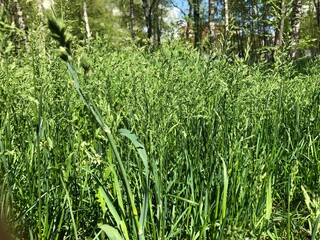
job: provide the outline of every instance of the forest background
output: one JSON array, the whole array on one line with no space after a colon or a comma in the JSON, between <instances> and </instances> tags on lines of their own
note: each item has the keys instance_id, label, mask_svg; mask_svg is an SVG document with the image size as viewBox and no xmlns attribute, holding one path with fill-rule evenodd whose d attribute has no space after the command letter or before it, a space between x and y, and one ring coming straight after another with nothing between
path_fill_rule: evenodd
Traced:
<instances>
[{"instance_id":1,"label":"forest background","mask_svg":"<svg viewBox=\"0 0 320 240\"><path fill-rule=\"evenodd\" d=\"M53 6L60 17L67 20L73 34L79 39L89 38L98 34L107 36L115 41L124 42L131 36L133 41L142 43L145 39L156 48L162 41L175 40L189 41L196 47L209 50L215 48L220 50L225 49L244 57L247 52L254 60L265 57L270 58L277 49L289 51L293 58L306 55L311 56L318 54L320 47L319 39L320 19L320 4L318 0L249 0L245 1L221 0L191 0L187 1L179 0L123 0L119 1L97 0L90 0L82 1L78 0L56 1L48 0L20 1L1 0L0 11L3 34L7 34L15 28L22 30L26 39L29 32L38 28L45 22L44 13Z\"/></svg>"}]
</instances>

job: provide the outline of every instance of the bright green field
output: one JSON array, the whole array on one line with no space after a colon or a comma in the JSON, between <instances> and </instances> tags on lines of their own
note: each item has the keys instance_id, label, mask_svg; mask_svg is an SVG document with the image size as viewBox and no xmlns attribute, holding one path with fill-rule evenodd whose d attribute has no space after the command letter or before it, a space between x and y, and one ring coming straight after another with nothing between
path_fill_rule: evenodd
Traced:
<instances>
[{"instance_id":1,"label":"bright green field","mask_svg":"<svg viewBox=\"0 0 320 240\"><path fill-rule=\"evenodd\" d=\"M154 52L132 47L117 47L101 39L96 39L90 49L74 45L74 58L82 94L102 113L98 117L111 129L112 135L102 131L91 111L85 106L77 92L66 65L58 56L55 44L47 44L47 51L42 51L36 40L30 40L26 50L4 49L0 53L0 206L5 213L10 215L17 234L26 239L107 239L114 233L114 238L135 239L144 239L186 239L319 239L320 203L319 189L320 183L320 140L320 60L293 62L278 61L272 65L262 64L249 65L236 58L202 56L184 46L172 44ZM118 132L123 127L133 132L143 146L134 147L136 143Z\"/></svg>"}]
</instances>

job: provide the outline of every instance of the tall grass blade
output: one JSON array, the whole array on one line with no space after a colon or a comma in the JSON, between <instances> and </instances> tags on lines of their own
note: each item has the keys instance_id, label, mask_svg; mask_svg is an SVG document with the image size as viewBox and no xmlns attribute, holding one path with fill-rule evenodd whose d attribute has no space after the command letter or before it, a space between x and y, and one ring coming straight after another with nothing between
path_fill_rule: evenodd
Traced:
<instances>
[{"instance_id":1,"label":"tall grass blade","mask_svg":"<svg viewBox=\"0 0 320 240\"><path fill-rule=\"evenodd\" d=\"M144 165L146 173L146 180L148 184L149 167L148 164L148 159L146 151L144 146L138 141L138 137L133 133L130 131L126 129L120 129L119 131L121 135L127 137L132 143L136 149Z\"/></svg>"},{"instance_id":2,"label":"tall grass blade","mask_svg":"<svg viewBox=\"0 0 320 240\"><path fill-rule=\"evenodd\" d=\"M227 168L224 160L222 158L223 168L223 184L222 201L222 207L221 205L222 212L221 219L224 219L226 216L227 202L228 186L228 181Z\"/></svg>"},{"instance_id":3,"label":"tall grass blade","mask_svg":"<svg viewBox=\"0 0 320 240\"><path fill-rule=\"evenodd\" d=\"M59 36L58 40L62 48L66 48L67 52L62 52L61 58L66 61L69 71L73 79L74 84L77 91L82 101L87 107L95 118L97 122L102 129L106 135L108 139L116 159L120 169L120 174L124 183L125 189L130 203L131 213L134 220L136 229L137 229L140 240L144 240L144 235L143 230L140 226L138 216L138 212L136 206L134 202L134 197L128 180L126 171L124 167L119 153L112 134L110 129L105 123L98 109L93 102L88 99L83 93L79 84L77 72L72 59L71 55L72 55L70 47L70 36L66 32L64 27L60 27L61 24L57 21L57 23L51 23L52 28L50 28L53 34ZM49 18L49 23L56 20L53 16L52 18Z\"/></svg>"},{"instance_id":4,"label":"tall grass blade","mask_svg":"<svg viewBox=\"0 0 320 240\"><path fill-rule=\"evenodd\" d=\"M110 240L123 240L123 239L119 233L118 230L108 225L102 225L98 227L101 228L106 234Z\"/></svg>"},{"instance_id":5,"label":"tall grass blade","mask_svg":"<svg viewBox=\"0 0 320 240\"><path fill-rule=\"evenodd\" d=\"M268 220L269 221L271 216L272 210L272 174L270 174L268 181L268 183L266 189L266 216L265 214L266 220Z\"/></svg>"},{"instance_id":6,"label":"tall grass blade","mask_svg":"<svg viewBox=\"0 0 320 240\"><path fill-rule=\"evenodd\" d=\"M98 190L98 191L97 195L100 200L101 196L104 200L107 206L116 222L118 227L120 226L121 220L120 214L118 212L112 202L109 195L108 195L104 189L100 186Z\"/></svg>"},{"instance_id":7,"label":"tall grass blade","mask_svg":"<svg viewBox=\"0 0 320 240\"><path fill-rule=\"evenodd\" d=\"M138 137L133 133L130 131L126 129L120 129L119 131L121 135L127 137L132 143L136 149L142 161L145 168L145 176L146 182L144 187L143 202L139 221L140 225L139 234L143 234L147 216L148 206L148 198L149 178L149 172L148 159L146 151L143 145L138 141Z\"/></svg>"},{"instance_id":8,"label":"tall grass blade","mask_svg":"<svg viewBox=\"0 0 320 240\"><path fill-rule=\"evenodd\" d=\"M76 240L78 240L78 236L77 227L74 216L73 212L72 203L70 198L69 193L65 185L63 178L60 175L60 179L66 194L65 197L67 201L68 205L71 218L72 222L72 224L74 231L74 236Z\"/></svg>"},{"instance_id":9,"label":"tall grass blade","mask_svg":"<svg viewBox=\"0 0 320 240\"><path fill-rule=\"evenodd\" d=\"M185 202L190 204L194 206L198 206L200 204L196 202L182 197L175 195L171 194L167 194L167 196L169 196Z\"/></svg>"},{"instance_id":10,"label":"tall grass blade","mask_svg":"<svg viewBox=\"0 0 320 240\"><path fill-rule=\"evenodd\" d=\"M320 219L320 214L319 214L312 229L312 231L311 240L316 240L317 235L319 227Z\"/></svg>"}]
</instances>

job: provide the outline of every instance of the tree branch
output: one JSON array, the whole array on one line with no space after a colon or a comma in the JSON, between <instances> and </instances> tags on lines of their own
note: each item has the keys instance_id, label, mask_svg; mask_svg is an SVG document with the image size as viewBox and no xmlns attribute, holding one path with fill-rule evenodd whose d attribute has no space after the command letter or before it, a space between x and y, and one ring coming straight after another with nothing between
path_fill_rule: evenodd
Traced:
<instances>
[{"instance_id":1,"label":"tree branch","mask_svg":"<svg viewBox=\"0 0 320 240\"><path fill-rule=\"evenodd\" d=\"M182 14L186 17L187 15L182 9L175 4L173 0L171 0L171 4L175 7L179 9Z\"/></svg>"}]
</instances>

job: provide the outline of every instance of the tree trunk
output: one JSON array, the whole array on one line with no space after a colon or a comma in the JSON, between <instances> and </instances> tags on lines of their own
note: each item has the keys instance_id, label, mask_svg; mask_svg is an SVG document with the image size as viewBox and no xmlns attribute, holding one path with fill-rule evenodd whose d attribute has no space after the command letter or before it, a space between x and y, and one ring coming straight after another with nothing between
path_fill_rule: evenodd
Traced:
<instances>
[{"instance_id":1,"label":"tree trunk","mask_svg":"<svg viewBox=\"0 0 320 240\"><path fill-rule=\"evenodd\" d=\"M193 0L194 18L194 47L197 48L200 46L201 40L201 31L200 14L200 1L198 0Z\"/></svg>"},{"instance_id":2,"label":"tree trunk","mask_svg":"<svg viewBox=\"0 0 320 240\"><path fill-rule=\"evenodd\" d=\"M132 39L135 39L134 22L134 1L132 0L130 0L130 28Z\"/></svg>"},{"instance_id":3,"label":"tree trunk","mask_svg":"<svg viewBox=\"0 0 320 240\"><path fill-rule=\"evenodd\" d=\"M84 0L83 3L83 16L85 24L85 27L88 40L89 39L91 38L91 33L90 28L88 15L87 10L87 5L86 0Z\"/></svg>"},{"instance_id":4,"label":"tree trunk","mask_svg":"<svg viewBox=\"0 0 320 240\"><path fill-rule=\"evenodd\" d=\"M189 10L186 29L185 36L186 34L186 39L190 39L190 30L191 26L190 24L192 17L193 13L192 15L193 9L193 4L191 0L188 0L189 6Z\"/></svg>"},{"instance_id":5,"label":"tree trunk","mask_svg":"<svg viewBox=\"0 0 320 240\"><path fill-rule=\"evenodd\" d=\"M161 26L162 28L161 24L163 20L162 15L163 17L163 8L160 9L159 6L158 8L160 12L160 14L159 12L160 16L158 16L157 23L157 45L160 46L161 42L161 37L162 35Z\"/></svg>"},{"instance_id":6,"label":"tree trunk","mask_svg":"<svg viewBox=\"0 0 320 240\"><path fill-rule=\"evenodd\" d=\"M214 0L209 0L209 26L210 38L210 42L212 45L215 41L215 31L214 14Z\"/></svg>"},{"instance_id":7,"label":"tree trunk","mask_svg":"<svg viewBox=\"0 0 320 240\"><path fill-rule=\"evenodd\" d=\"M239 31L239 37L238 35L239 41L239 50L238 48L239 57L244 57L244 52L245 38L244 28L245 29L244 23L245 25L245 20L243 19L245 19L243 11L240 11L241 20L239 24L239 29L242 31Z\"/></svg>"},{"instance_id":8,"label":"tree trunk","mask_svg":"<svg viewBox=\"0 0 320 240\"><path fill-rule=\"evenodd\" d=\"M316 30L320 31L320 0L315 0L313 1L316 12L317 27L318 29ZM319 54L320 52L320 41L318 40L317 39L318 50L317 48L318 52Z\"/></svg>"},{"instance_id":9,"label":"tree trunk","mask_svg":"<svg viewBox=\"0 0 320 240\"><path fill-rule=\"evenodd\" d=\"M298 47L300 36L301 19L302 15L302 0L294 0L292 10L293 8L292 21L292 48L291 57L295 59L298 55Z\"/></svg>"},{"instance_id":10,"label":"tree trunk","mask_svg":"<svg viewBox=\"0 0 320 240\"><path fill-rule=\"evenodd\" d=\"M147 35L149 39L151 39L153 35L153 25L152 18L152 14L151 10L148 11L147 20Z\"/></svg>"},{"instance_id":11,"label":"tree trunk","mask_svg":"<svg viewBox=\"0 0 320 240\"><path fill-rule=\"evenodd\" d=\"M154 0L152 3L151 11L152 13L153 28L154 26L152 40L153 47L157 47L158 45L158 41L159 35L158 37L159 31L159 18L160 20L159 13L159 9L156 1Z\"/></svg>"},{"instance_id":12,"label":"tree trunk","mask_svg":"<svg viewBox=\"0 0 320 240\"><path fill-rule=\"evenodd\" d=\"M152 38L153 32L152 15L151 7L150 6L148 0L142 0L144 12L146 24L147 30L147 36L150 40Z\"/></svg>"},{"instance_id":13,"label":"tree trunk","mask_svg":"<svg viewBox=\"0 0 320 240\"><path fill-rule=\"evenodd\" d=\"M224 0L225 16L225 35L228 36L229 30L229 11L228 0Z\"/></svg>"},{"instance_id":14,"label":"tree trunk","mask_svg":"<svg viewBox=\"0 0 320 240\"><path fill-rule=\"evenodd\" d=\"M317 26L320 27L320 0L313 0L314 5L316 12L316 14Z\"/></svg>"},{"instance_id":15,"label":"tree trunk","mask_svg":"<svg viewBox=\"0 0 320 240\"><path fill-rule=\"evenodd\" d=\"M25 31L26 27L23 17L23 13L18 0L13 0L14 6L16 11L15 12L15 22L18 28Z\"/></svg>"},{"instance_id":16,"label":"tree trunk","mask_svg":"<svg viewBox=\"0 0 320 240\"><path fill-rule=\"evenodd\" d=\"M158 14L154 13L152 14L153 18L153 26L154 26L152 38L152 43L153 47L157 47L157 40L158 36L157 38L158 30L157 32L158 26Z\"/></svg>"},{"instance_id":17,"label":"tree trunk","mask_svg":"<svg viewBox=\"0 0 320 240\"><path fill-rule=\"evenodd\" d=\"M285 0L283 0L281 1L280 14L280 20L278 24L278 28L276 30L274 44L276 47L280 47L282 46L284 30L285 19L286 7Z\"/></svg>"},{"instance_id":18,"label":"tree trunk","mask_svg":"<svg viewBox=\"0 0 320 240\"><path fill-rule=\"evenodd\" d=\"M262 10L262 21L263 19L262 28L263 36L262 41L262 45L263 47L268 46L268 40L267 35L268 33L267 28L267 24L266 24L268 20L267 13L268 9L265 3Z\"/></svg>"}]
</instances>

